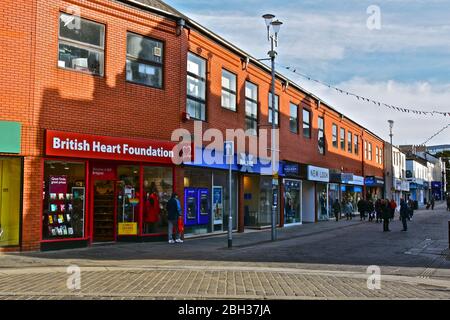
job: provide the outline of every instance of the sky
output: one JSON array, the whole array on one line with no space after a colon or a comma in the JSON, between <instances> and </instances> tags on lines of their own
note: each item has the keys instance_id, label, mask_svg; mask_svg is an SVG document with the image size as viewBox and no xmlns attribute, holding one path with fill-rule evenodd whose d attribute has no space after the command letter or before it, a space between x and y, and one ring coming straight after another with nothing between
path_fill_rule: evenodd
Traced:
<instances>
[{"instance_id":1,"label":"sky","mask_svg":"<svg viewBox=\"0 0 450 320\"><path fill-rule=\"evenodd\" d=\"M237 46L256 58L266 58L269 47L264 20L260 16L270 12L283 22L279 35L277 70L307 90L313 93L353 120L361 124L385 140L389 139L389 128L387 120L394 120L394 145L422 144L450 122L450 116L423 116L409 113L395 112L391 109L376 106L372 103L365 103L304 78L285 68L290 67L313 78L364 97L399 107L428 111L450 112L450 0L287 0L283 1L269 0L186 0L166 0L165 2ZM450 127L430 141L429 145L450 144ZM379 17L371 10L374 5L379 8ZM368 24L368 20L379 24Z\"/></svg>"}]
</instances>

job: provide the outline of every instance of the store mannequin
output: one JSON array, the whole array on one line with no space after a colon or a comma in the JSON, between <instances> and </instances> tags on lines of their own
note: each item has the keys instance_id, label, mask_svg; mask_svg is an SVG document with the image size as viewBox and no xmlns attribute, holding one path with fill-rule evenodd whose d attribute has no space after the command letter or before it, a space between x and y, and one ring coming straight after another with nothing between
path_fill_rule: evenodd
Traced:
<instances>
[{"instance_id":1,"label":"store mannequin","mask_svg":"<svg viewBox=\"0 0 450 320\"><path fill-rule=\"evenodd\" d=\"M157 223L160 219L160 215L161 211L159 197L156 185L153 181L150 188L150 192L146 192L146 198L144 206L144 221L147 225L147 229L150 225ZM149 232L149 230L146 231Z\"/></svg>"}]
</instances>

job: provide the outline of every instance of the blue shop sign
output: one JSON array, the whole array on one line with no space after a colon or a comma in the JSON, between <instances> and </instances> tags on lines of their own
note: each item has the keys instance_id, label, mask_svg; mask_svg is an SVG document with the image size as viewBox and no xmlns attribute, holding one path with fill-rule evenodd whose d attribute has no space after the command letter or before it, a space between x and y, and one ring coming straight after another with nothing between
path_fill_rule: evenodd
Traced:
<instances>
[{"instance_id":1,"label":"blue shop sign","mask_svg":"<svg viewBox=\"0 0 450 320\"><path fill-rule=\"evenodd\" d=\"M288 176L289 175L298 175L299 173L299 165L297 164L287 164L287 163L283 165L283 174Z\"/></svg>"},{"instance_id":2,"label":"blue shop sign","mask_svg":"<svg viewBox=\"0 0 450 320\"><path fill-rule=\"evenodd\" d=\"M201 167L215 169L229 170L229 161L223 151L219 150L202 148L196 148L194 161L190 163L185 163L186 166L195 167ZM234 171L238 171L247 173L251 173L271 175L272 173L272 169L270 159L263 161L256 156L242 153L234 155L231 165L231 169ZM278 167L280 177L282 174L282 164L280 161Z\"/></svg>"},{"instance_id":3,"label":"blue shop sign","mask_svg":"<svg viewBox=\"0 0 450 320\"><path fill-rule=\"evenodd\" d=\"M366 176L364 182L366 186L379 186L381 187L384 186L384 180L376 178L377 177L371 176Z\"/></svg>"},{"instance_id":4,"label":"blue shop sign","mask_svg":"<svg viewBox=\"0 0 450 320\"><path fill-rule=\"evenodd\" d=\"M442 187L442 183L440 182L433 181L431 184L432 188L435 189L441 189Z\"/></svg>"}]
</instances>

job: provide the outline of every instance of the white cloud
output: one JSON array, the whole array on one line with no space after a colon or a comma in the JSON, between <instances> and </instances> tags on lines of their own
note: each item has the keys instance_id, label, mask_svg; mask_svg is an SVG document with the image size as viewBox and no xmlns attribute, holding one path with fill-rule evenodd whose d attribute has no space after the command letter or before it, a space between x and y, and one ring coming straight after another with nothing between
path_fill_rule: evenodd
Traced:
<instances>
[{"instance_id":1,"label":"white cloud","mask_svg":"<svg viewBox=\"0 0 450 320\"><path fill-rule=\"evenodd\" d=\"M421 116L409 113L404 113L383 107L376 106L372 103L359 101L355 98L344 95L326 87L308 81L298 80L298 84L322 98L336 109L386 140L388 139L388 127L387 120L391 119L395 121L394 134L394 144L418 144L422 143L443 127L450 122L450 116ZM356 93L367 98L404 108L416 109L426 111L450 111L447 104L450 99L450 84L435 85L425 82L419 82L410 84L393 81L373 82L360 78L355 78L336 85L338 87L347 91ZM450 130L432 139L431 144L450 143Z\"/></svg>"}]
</instances>

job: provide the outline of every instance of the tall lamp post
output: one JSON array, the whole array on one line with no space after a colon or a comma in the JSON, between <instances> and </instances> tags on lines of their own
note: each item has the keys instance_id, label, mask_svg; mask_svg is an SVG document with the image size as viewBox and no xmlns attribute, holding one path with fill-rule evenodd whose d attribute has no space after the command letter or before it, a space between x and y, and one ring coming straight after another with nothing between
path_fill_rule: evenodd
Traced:
<instances>
[{"instance_id":1,"label":"tall lamp post","mask_svg":"<svg viewBox=\"0 0 450 320\"><path fill-rule=\"evenodd\" d=\"M394 166L393 159L393 131L394 121L392 120L388 120L390 131L390 135L389 133L390 139L391 152L390 156L391 168L390 167L391 173L391 184L392 182L391 191L391 198L393 198L393 193L395 182Z\"/></svg>"},{"instance_id":2,"label":"tall lamp post","mask_svg":"<svg viewBox=\"0 0 450 320\"><path fill-rule=\"evenodd\" d=\"M272 161L272 191L273 195L272 212L271 220L272 230L272 241L275 241L277 237L276 230L276 213L278 204L277 193L278 180L278 176L277 172L278 168L275 168L275 152L279 152L275 148L275 132L276 128L275 107L275 60L277 53L275 49L278 45L278 35L280 28L283 23L278 20L274 20L275 15L271 14L266 14L262 16L264 17L267 29L267 38L271 45L271 49L268 53L271 61L272 81L271 83L272 115L271 155Z\"/></svg>"}]
</instances>

